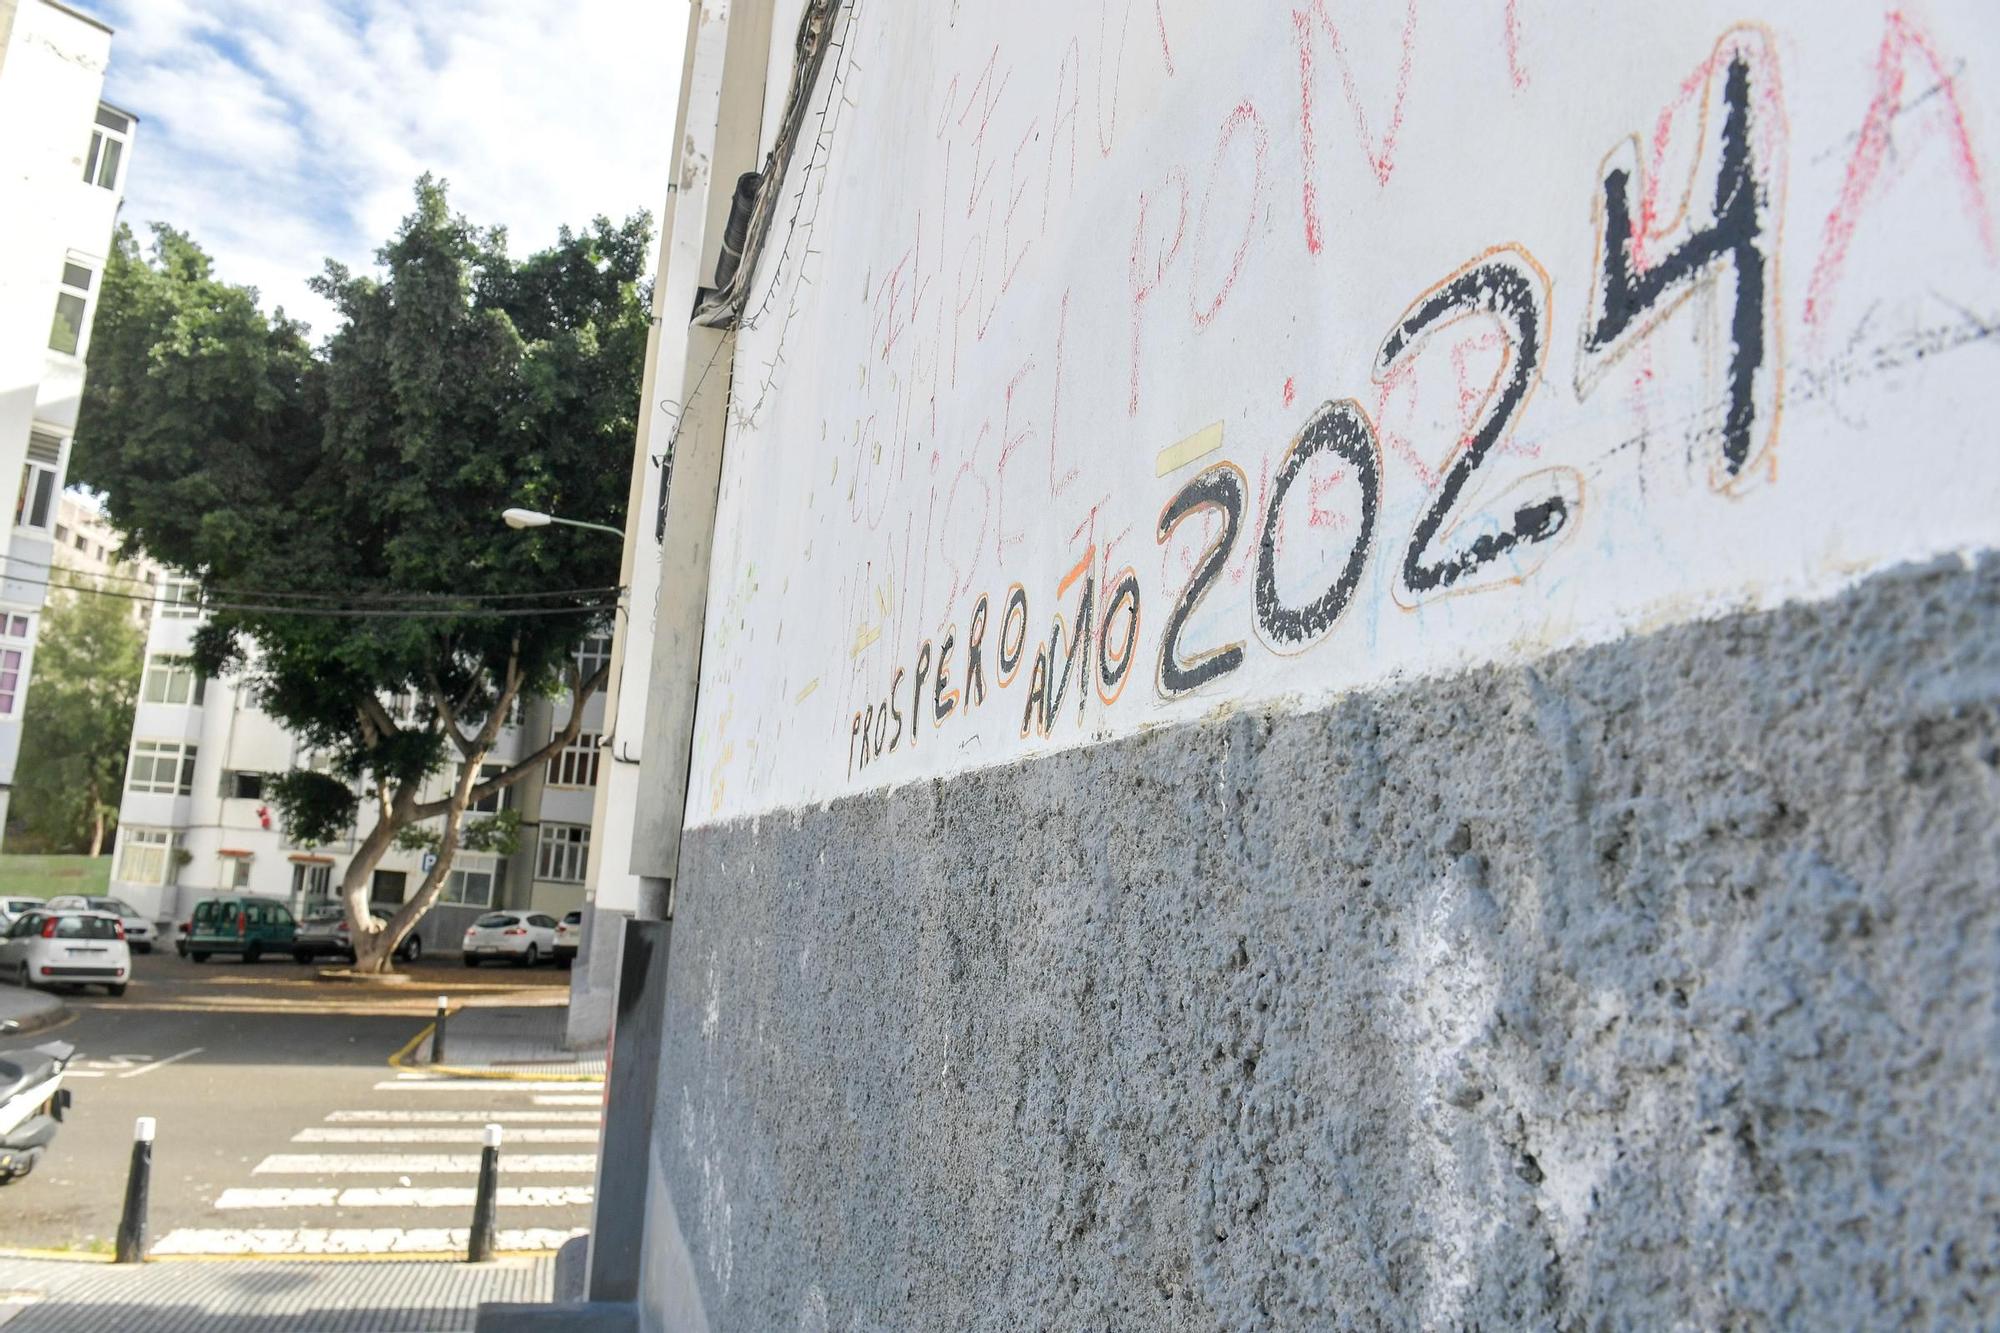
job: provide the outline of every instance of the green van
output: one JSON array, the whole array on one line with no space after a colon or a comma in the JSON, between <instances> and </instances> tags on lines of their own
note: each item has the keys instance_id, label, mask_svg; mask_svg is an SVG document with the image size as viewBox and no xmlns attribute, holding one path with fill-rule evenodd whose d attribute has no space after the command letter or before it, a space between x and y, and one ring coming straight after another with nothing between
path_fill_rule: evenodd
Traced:
<instances>
[{"instance_id":1,"label":"green van","mask_svg":"<svg viewBox=\"0 0 2000 1333\"><path fill-rule=\"evenodd\" d=\"M195 963L205 962L211 953L237 953L244 962L255 962L265 951L285 953L291 949L297 932L297 922L286 906L272 899L248 896L205 899L197 903L190 918L185 953Z\"/></svg>"}]
</instances>

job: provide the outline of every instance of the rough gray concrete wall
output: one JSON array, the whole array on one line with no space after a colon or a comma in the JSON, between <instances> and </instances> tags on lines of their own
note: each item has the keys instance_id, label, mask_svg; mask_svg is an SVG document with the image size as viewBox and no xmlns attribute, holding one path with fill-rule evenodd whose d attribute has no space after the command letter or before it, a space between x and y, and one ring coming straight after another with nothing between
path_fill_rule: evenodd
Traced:
<instances>
[{"instance_id":1,"label":"rough gray concrete wall","mask_svg":"<svg viewBox=\"0 0 2000 1333\"><path fill-rule=\"evenodd\" d=\"M1242 715L687 837L657 1155L686 1245L653 1245L656 1293L672 1263L691 1265L714 1329L1714 1328L1995 1327L2000 1304L2000 559L1883 574L1832 602L1710 622L1282 717Z\"/></svg>"}]
</instances>

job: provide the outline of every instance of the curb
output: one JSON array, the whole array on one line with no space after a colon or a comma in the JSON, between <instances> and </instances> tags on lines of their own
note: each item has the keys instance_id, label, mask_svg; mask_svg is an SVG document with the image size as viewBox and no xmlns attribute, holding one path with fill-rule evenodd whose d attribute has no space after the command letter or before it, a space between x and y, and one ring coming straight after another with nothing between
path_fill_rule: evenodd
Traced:
<instances>
[{"instance_id":1,"label":"curb","mask_svg":"<svg viewBox=\"0 0 2000 1333\"><path fill-rule=\"evenodd\" d=\"M14 1016L19 1025L13 1032L4 1035L10 1038L28 1035L58 1025L72 1016L70 1011L62 1001L52 996L40 996L49 1001L48 1007L40 1007L26 1014Z\"/></svg>"},{"instance_id":2,"label":"curb","mask_svg":"<svg viewBox=\"0 0 2000 1333\"><path fill-rule=\"evenodd\" d=\"M147 1266L190 1264L263 1263L272 1264L317 1263L349 1264L362 1263L430 1263L449 1262L469 1267L484 1267L489 1265L470 1265L463 1251L418 1251L385 1253L157 1255L148 1255L141 1264L117 1265L112 1256L70 1251L0 1247L0 1260L12 1259L137 1269ZM539 1260L554 1257L558 1250L496 1251L490 1263Z\"/></svg>"},{"instance_id":3,"label":"curb","mask_svg":"<svg viewBox=\"0 0 2000 1333\"><path fill-rule=\"evenodd\" d=\"M605 1084L606 1075L551 1072L503 1071L488 1068L408 1062L408 1057L429 1039L436 1026L434 1022L426 1025L402 1047L388 1058L387 1066L400 1072L426 1073L459 1078L523 1082L570 1082L582 1084Z\"/></svg>"}]
</instances>

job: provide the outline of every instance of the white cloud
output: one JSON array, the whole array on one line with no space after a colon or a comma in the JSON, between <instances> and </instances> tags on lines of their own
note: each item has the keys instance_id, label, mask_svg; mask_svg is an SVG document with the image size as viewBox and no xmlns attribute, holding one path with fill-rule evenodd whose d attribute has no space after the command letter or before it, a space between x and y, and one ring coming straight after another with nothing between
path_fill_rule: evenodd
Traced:
<instances>
[{"instance_id":1,"label":"white cloud","mask_svg":"<svg viewBox=\"0 0 2000 1333\"><path fill-rule=\"evenodd\" d=\"M126 194L126 217L136 226L163 220L193 232L230 280L257 284L267 301L328 331L332 312L305 284L328 257L362 269L409 208L414 178L428 169L450 181L454 206L482 225L505 224L517 255L546 245L560 224L581 225L600 212L618 219L644 208L657 218L665 199L687 0L84 0L82 5L118 29L105 96L142 117Z\"/></svg>"}]
</instances>

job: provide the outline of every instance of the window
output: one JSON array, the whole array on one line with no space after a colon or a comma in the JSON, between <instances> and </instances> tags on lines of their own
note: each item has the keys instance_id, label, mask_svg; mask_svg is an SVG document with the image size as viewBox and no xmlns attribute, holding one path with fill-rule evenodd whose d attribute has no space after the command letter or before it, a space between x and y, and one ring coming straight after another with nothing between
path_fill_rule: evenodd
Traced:
<instances>
[{"instance_id":1,"label":"window","mask_svg":"<svg viewBox=\"0 0 2000 1333\"><path fill-rule=\"evenodd\" d=\"M454 863L440 896L440 902L486 907L492 906L498 884L497 863L494 859L461 856Z\"/></svg>"},{"instance_id":2,"label":"window","mask_svg":"<svg viewBox=\"0 0 2000 1333\"><path fill-rule=\"evenodd\" d=\"M600 734L595 733L579 733L575 740L548 762L547 785L561 787L595 787L598 779Z\"/></svg>"},{"instance_id":3,"label":"window","mask_svg":"<svg viewBox=\"0 0 2000 1333\"><path fill-rule=\"evenodd\" d=\"M329 896L331 891L331 864L322 862L294 862L291 889L294 899L302 902Z\"/></svg>"},{"instance_id":4,"label":"window","mask_svg":"<svg viewBox=\"0 0 2000 1333\"><path fill-rule=\"evenodd\" d=\"M188 658L155 654L149 657L142 687L142 700L151 703L202 705L205 683Z\"/></svg>"},{"instance_id":5,"label":"window","mask_svg":"<svg viewBox=\"0 0 2000 1333\"><path fill-rule=\"evenodd\" d=\"M224 857L223 862L220 887L226 890L246 890L250 887L251 875L251 858L242 856Z\"/></svg>"},{"instance_id":6,"label":"window","mask_svg":"<svg viewBox=\"0 0 2000 1333\"><path fill-rule=\"evenodd\" d=\"M58 543L68 540L70 535L69 529L64 525L58 523L54 530L56 539Z\"/></svg>"},{"instance_id":7,"label":"window","mask_svg":"<svg viewBox=\"0 0 2000 1333\"><path fill-rule=\"evenodd\" d=\"M200 584L194 580L170 576L163 583L156 605L159 614L166 619L184 619L195 618L200 615Z\"/></svg>"},{"instance_id":8,"label":"window","mask_svg":"<svg viewBox=\"0 0 2000 1333\"><path fill-rule=\"evenodd\" d=\"M62 938L105 940L120 938L122 934L120 923L107 917L94 915L61 915L56 917L55 937Z\"/></svg>"},{"instance_id":9,"label":"window","mask_svg":"<svg viewBox=\"0 0 2000 1333\"><path fill-rule=\"evenodd\" d=\"M57 472L55 468L31 462L25 465L17 505L15 520L17 526L43 530L47 529L56 489Z\"/></svg>"},{"instance_id":10,"label":"window","mask_svg":"<svg viewBox=\"0 0 2000 1333\"><path fill-rule=\"evenodd\" d=\"M232 799L255 800L262 801L264 792L265 775L260 772L230 772L226 777L225 795Z\"/></svg>"},{"instance_id":11,"label":"window","mask_svg":"<svg viewBox=\"0 0 2000 1333\"><path fill-rule=\"evenodd\" d=\"M468 812L494 814L512 807L513 787L508 787L489 794L468 806ZM491 780L504 771L504 765L488 764L481 767L478 782L483 783Z\"/></svg>"},{"instance_id":12,"label":"window","mask_svg":"<svg viewBox=\"0 0 2000 1333\"><path fill-rule=\"evenodd\" d=\"M122 841L117 876L121 882L150 885L166 885L174 882L177 865L175 854L178 848L178 836L168 829L129 827L122 831Z\"/></svg>"},{"instance_id":13,"label":"window","mask_svg":"<svg viewBox=\"0 0 2000 1333\"><path fill-rule=\"evenodd\" d=\"M576 657L581 679L587 683L598 669L609 666L611 654L611 637L607 635L589 637L579 648Z\"/></svg>"},{"instance_id":14,"label":"window","mask_svg":"<svg viewBox=\"0 0 2000 1333\"><path fill-rule=\"evenodd\" d=\"M373 871L370 894L370 902L390 905L400 905L405 902L407 890L407 872L383 870Z\"/></svg>"},{"instance_id":15,"label":"window","mask_svg":"<svg viewBox=\"0 0 2000 1333\"><path fill-rule=\"evenodd\" d=\"M128 141L132 123L131 118L104 106L99 106L83 174L84 182L109 190L117 190L123 151Z\"/></svg>"},{"instance_id":16,"label":"window","mask_svg":"<svg viewBox=\"0 0 2000 1333\"><path fill-rule=\"evenodd\" d=\"M14 717L24 689L24 669L30 633L30 622L27 616L16 614L0 614L0 717Z\"/></svg>"},{"instance_id":17,"label":"window","mask_svg":"<svg viewBox=\"0 0 2000 1333\"><path fill-rule=\"evenodd\" d=\"M186 795L191 794L198 746L179 742L139 740L134 742L127 785L129 791Z\"/></svg>"},{"instance_id":18,"label":"window","mask_svg":"<svg viewBox=\"0 0 2000 1333\"><path fill-rule=\"evenodd\" d=\"M567 824L547 823L541 826L536 877L548 881L580 883L585 879L590 837L589 826Z\"/></svg>"},{"instance_id":19,"label":"window","mask_svg":"<svg viewBox=\"0 0 2000 1333\"><path fill-rule=\"evenodd\" d=\"M63 270L49 342L50 349L69 354L77 354L81 345L87 314L93 272L89 267L66 261Z\"/></svg>"}]
</instances>

